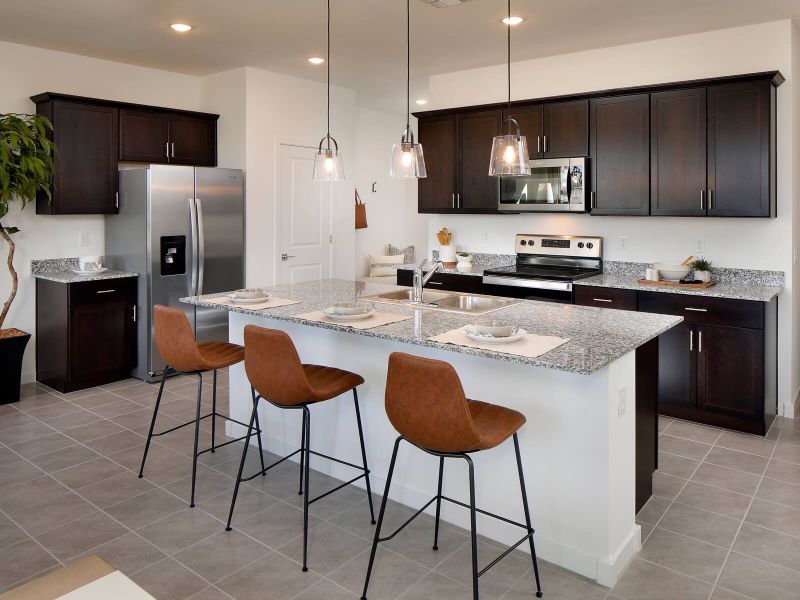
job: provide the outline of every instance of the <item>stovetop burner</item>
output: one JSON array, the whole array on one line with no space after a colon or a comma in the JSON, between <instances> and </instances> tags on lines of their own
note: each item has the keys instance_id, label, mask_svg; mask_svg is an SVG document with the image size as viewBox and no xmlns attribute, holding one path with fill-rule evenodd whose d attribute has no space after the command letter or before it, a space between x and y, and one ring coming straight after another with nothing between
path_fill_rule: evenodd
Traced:
<instances>
[{"instance_id":1,"label":"stovetop burner","mask_svg":"<svg viewBox=\"0 0 800 600\"><path fill-rule=\"evenodd\" d=\"M515 264L486 270L485 274L490 275L516 277L531 279L543 279L565 281L572 281L601 274L602 270L598 268L566 267L537 265L523 264L517 263Z\"/></svg>"}]
</instances>

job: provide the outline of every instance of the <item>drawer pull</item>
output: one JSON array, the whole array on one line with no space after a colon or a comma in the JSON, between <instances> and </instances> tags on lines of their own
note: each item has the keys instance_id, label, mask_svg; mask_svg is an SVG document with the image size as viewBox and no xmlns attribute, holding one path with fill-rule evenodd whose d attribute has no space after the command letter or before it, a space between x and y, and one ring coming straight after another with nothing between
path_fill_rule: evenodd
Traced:
<instances>
[{"instance_id":1,"label":"drawer pull","mask_svg":"<svg viewBox=\"0 0 800 600\"><path fill-rule=\"evenodd\" d=\"M598 302L609 303L613 303L613 301L612 299L594 298L593 297L593 301Z\"/></svg>"},{"instance_id":2,"label":"drawer pull","mask_svg":"<svg viewBox=\"0 0 800 600\"><path fill-rule=\"evenodd\" d=\"M111 289L107 289L109 290L99 290L95 293L100 294L113 293L117 290Z\"/></svg>"},{"instance_id":3,"label":"drawer pull","mask_svg":"<svg viewBox=\"0 0 800 600\"><path fill-rule=\"evenodd\" d=\"M699 331L698 334L698 352L702 353L702 331Z\"/></svg>"},{"instance_id":4,"label":"drawer pull","mask_svg":"<svg viewBox=\"0 0 800 600\"><path fill-rule=\"evenodd\" d=\"M687 311L700 312L707 312L707 309L703 308L697 308L689 307L685 307L686 312Z\"/></svg>"},{"instance_id":5,"label":"drawer pull","mask_svg":"<svg viewBox=\"0 0 800 600\"><path fill-rule=\"evenodd\" d=\"M692 330L690 330L690 351L691 353L694 349L694 331Z\"/></svg>"},{"instance_id":6,"label":"drawer pull","mask_svg":"<svg viewBox=\"0 0 800 600\"><path fill-rule=\"evenodd\" d=\"M444 284L442 282L438 282L432 281L425 284L431 286L431 285L435 285L440 286Z\"/></svg>"}]
</instances>

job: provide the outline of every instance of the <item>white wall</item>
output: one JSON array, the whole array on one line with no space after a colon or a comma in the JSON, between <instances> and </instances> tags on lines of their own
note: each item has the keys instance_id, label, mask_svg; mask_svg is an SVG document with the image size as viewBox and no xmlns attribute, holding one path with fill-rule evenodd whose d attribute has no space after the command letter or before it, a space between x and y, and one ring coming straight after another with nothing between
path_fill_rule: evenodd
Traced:
<instances>
[{"instance_id":1,"label":"white wall","mask_svg":"<svg viewBox=\"0 0 800 600\"><path fill-rule=\"evenodd\" d=\"M225 168L246 169L246 148L245 144L247 127L245 110L246 106L246 69L239 68L207 76L201 79L201 110L220 115L217 129L218 165Z\"/></svg>"},{"instance_id":2,"label":"white wall","mask_svg":"<svg viewBox=\"0 0 800 600\"><path fill-rule=\"evenodd\" d=\"M356 119L356 151L354 184L366 205L368 228L355 231L356 276L365 276L369 273L368 254L383 254L388 243L401 247L412 245L416 247L418 260L424 258L427 251L427 222L424 216L417 214L417 180L394 180L389 178L389 169L392 145L399 141L405 122L405 113L394 114L359 107ZM376 192L371 192L374 181Z\"/></svg>"},{"instance_id":3,"label":"white wall","mask_svg":"<svg viewBox=\"0 0 800 600\"><path fill-rule=\"evenodd\" d=\"M794 23L792 30L792 72L791 79L788 83L793 86L793 105L792 117L793 147L793 164L789 167L794 175L793 182L793 252L797 252L800 245L800 25ZM791 364L792 380L792 390L797 390L800 385L800 323L795 323L791 330L794 350L794 359ZM792 307L792 313L800 322L800 292L793 294ZM796 285L800 285L800 264L793 254L793 269L792 280ZM794 412L796 416L800 417L800 400L795 396Z\"/></svg>"},{"instance_id":4,"label":"white wall","mask_svg":"<svg viewBox=\"0 0 800 600\"><path fill-rule=\"evenodd\" d=\"M795 318L800 299L794 299L793 285L796 279L792 261L793 237L798 240L800 218L793 206L800 205L800 176L797 167L799 150L797 117L800 94L794 82L800 76L797 31L789 20L520 62L512 65L512 91L515 99L523 99L780 69L787 80L778 90L778 219L660 218L605 217L580 215L458 216L435 215L428 218L428 242L433 248L434 232L444 225L454 232L456 245L472 251L512 253L514 233L561 233L601 235L606 239L605 258L613 260L647 261L677 259L695 253L695 240L705 239L706 256L719 266L779 270L787 272L786 291L780 298L779 307L782 334L779 341L780 402L788 415L800 382L800 316ZM497 66L434 76L429 81L431 108L443 108L504 101L506 65ZM618 236L628 236L628 250L624 251L618 246Z\"/></svg>"},{"instance_id":5,"label":"white wall","mask_svg":"<svg viewBox=\"0 0 800 600\"><path fill-rule=\"evenodd\" d=\"M0 59L2 84L0 88L0 112L35 113L35 105L28 99L31 95L48 91L194 110L200 109L200 80L194 77L3 42L0 42ZM3 221L4 226L18 226L22 231L14 236L17 247L15 266L20 276L19 292L5 325L35 332L35 285L30 273L30 260L35 259L100 254L104 253L104 229L102 216L41 216L35 214L35 205L30 205L21 213L17 204ZM23 369L23 380L33 380L35 365L35 338L27 347ZM6 274L3 260L3 270L0 276L0 298L4 299L10 288L10 277ZM78 246L79 232L89 232L89 246Z\"/></svg>"}]
</instances>

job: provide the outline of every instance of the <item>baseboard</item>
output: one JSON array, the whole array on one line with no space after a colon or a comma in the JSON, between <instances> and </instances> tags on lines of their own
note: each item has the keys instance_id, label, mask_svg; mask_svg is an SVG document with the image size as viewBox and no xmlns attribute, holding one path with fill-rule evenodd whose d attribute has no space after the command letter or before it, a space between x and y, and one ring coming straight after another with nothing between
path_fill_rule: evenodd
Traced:
<instances>
[{"instance_id":1,"label":"baseboard","mask_svg":"<svg viewBox=\"0 0 800 600\"><path fill-rule=\"evenodd\" d=\"M28 371L26 372L22 372L21 377L21 383L24 384L28 383L32 383L36 381L36 371Z\"/></svg>"},{"instance_id":2,"label":"baseboard","mask_svg":"<svg viewBox=\"0 0 800 600\"><path fill-rule=\"evenodd\" d=\"M616 553L606 559L602 559L598 561L597 583L612 588L617 582L623 571L634 557L641 550L641 526L635 523L629 535Z\"/></svg>"}]
</instances>

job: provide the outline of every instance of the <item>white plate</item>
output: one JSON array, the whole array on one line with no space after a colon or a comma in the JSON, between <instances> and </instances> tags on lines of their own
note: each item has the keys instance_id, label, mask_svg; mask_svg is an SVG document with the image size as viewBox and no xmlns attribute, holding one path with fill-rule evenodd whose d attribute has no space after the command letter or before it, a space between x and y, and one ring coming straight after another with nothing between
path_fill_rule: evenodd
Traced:
<instances>
[{"instance_id":1,"label":"white plate","mask_svg":"<svg viewBox=\"0 0 800 600\"><path fill-rule=\"evenodd\" d=\"M74 274L84 275L88 275L102 273L108 271L108 267L102 267L98 269L85 270L79 269L71 269Z\"/></svg>"},{"instance_id":2,"label":"white plate","mask_svg":"<svg viewBox=\"0 0 800 600\"><path fill-rule=\"evenodd\" d=\"M327 308L322 311L325 315L327 317L335 321L357 321L364 320L371 317L376 313L374 309L362 314L349 315L337 314L333 312L331 308Z\"/></svg>"},{"instance_id":3,"label":"white plate","mask_svg":"<svg viewBox=\"0 0 800 600\"><path fill-rule=\"evenodd\" d=\"M237 304L255 304L262 303L268 300L272 296L267 292L264 297L258 298L249 298L251 299L238 298L233 294L228 294L227 297L230 302Z\"/></svg>"},{"instance_id":4,"label":"white plate","mask_svg":"<svg viewBox=\"0 0 800 600\"><path fill-rule=\"evenodd\" d=\"M468 326L466 327L465 332L467 337L476 342L490 344L506 344L515 342L523 338L528 332L520 327L514 335L506 337L495 337L488 335L476 333Z\"/></svg>"}]
</instances>

